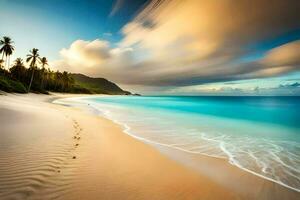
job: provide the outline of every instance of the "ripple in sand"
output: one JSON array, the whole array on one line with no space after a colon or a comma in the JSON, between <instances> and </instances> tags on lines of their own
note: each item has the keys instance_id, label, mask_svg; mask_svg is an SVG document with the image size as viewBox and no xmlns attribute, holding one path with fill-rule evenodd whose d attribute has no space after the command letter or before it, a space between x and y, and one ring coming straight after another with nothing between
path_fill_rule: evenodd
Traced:
<instances>
[{"instance_id":1,"label":"ripple in sand","mask_svg":"<svg viewBox=\"0 0 300 200\"><path fill-rule=\"evenodd\" d=\"M77 160L77 156L72 155L75 149L72 143L72 140L69 140L64 136L58 139L48 135L35 141L21 141L13 146L5 145L1 144L6 142L3 140L0 141L0 200L13 199L40 199L41 195L45 199L51 199L59 197L72 189L71 184L75 176L74 171L76 168L76 161L71 161L70 157ZM78 122L74 122L74 133L79 135L74 137L77 141L81 130ZM79 147L79 142L74 145Z\"/></svg>"}]
</instances>

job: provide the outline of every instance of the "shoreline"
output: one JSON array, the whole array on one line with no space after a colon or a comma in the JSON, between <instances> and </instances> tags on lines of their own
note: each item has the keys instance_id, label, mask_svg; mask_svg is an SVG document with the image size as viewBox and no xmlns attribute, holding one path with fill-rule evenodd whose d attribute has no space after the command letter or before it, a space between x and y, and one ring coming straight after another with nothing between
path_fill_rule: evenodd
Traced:
<instances>
[{"instance_id":1,"label":"shoreline","mask_svg":"<svg viewBox=\"0 0 300 200\"><path fill-rule=\"evenodd\" d=\"M76 198L91 199L121 199L147 199L155 197L155 199L245 199L297 199L299 194L276 184L243 171L220 159L195 155L187 155L183 152L179 152L162 147L160 149L125 134L122 126L108 119L96 115L89 110L78 107L57 105L51 102L57 99L62 99L75 96L73 95L54 94L49 96L35 95L8 95L8 99L1 96L0 108L13 109L9 105L14 106L24 103L14 110L23 112L19 110L28 104L30 108L25 112L30 112L35 108L38 113L43 106L43 115L49 115L45 112L53 112L53 116L48 116L52 121L48 126L56 125L55 129L62 135L57 139L73 147L59 150L74 154L75 158L70 155L61 158L67 164L59 168L60 172L54 172L56 178L51 179L54 185L49 186L48 179L42 180L36 178L33 182L40 181L41 185L33 188L32 199L38 199L40 194L47 199L57 195L62 199L72 199ZM11 171L3 165L0 170L6 170L8 177ZM49 132L49 136L54 132L43 127L40 129ZM71 139L80 133L80 140ZM61 119L61 127L57 126L57 119ZM23 132L31 134L28 126ZM15 98L17 102L4 102ZM36 117L37 123L45 123ZM58 167L51 160L51 166ZM0 153L0 160L5 156ZM19 167L16 159L15 168ZM32 119L21 119L31 122ZM9 118L10 112L5 112ZM69 126L62 130L60 129L64 126ZM66 186L54 187L61 184ZM36 171L40 173L47 173L42 171ZM23 123L18 123L21 128ZM79 147L73 146L79 143ZM70 131L67 135L65 130ZM0 186L2 180L0 175ZM18 183L23 181L17 179ZM0 198L1 196L1 185L0 187ZM15 131L20 131L16 127ZM46 145L49 139L45 141Z\"/></svg>"},{"instance_id":2,"label":"shoreline","mask_svg":"<svg viewBox=\"0 0 300 200\"><path fill-rule=\"evenodd\" d=\"M116 120L104 115L97 115L103 117L117 124L122 127L124 133L137 140L141 141L147 145L156 146L157 149L162 150L161 153L165 153L169 158L174 159L181 164L185 165L190 168L199 172L195 163L191 165L184 163L189 161L182 161L185 159L176 159L176 155L174 158L174 153L179 151L183 153L189 155L186 157L190 157L189 153L195 156L203 157L207 157L210 159L216 159L226 163L225 165L229 164L229 168L234 167L232 168L237 168L237 171L241 170L242 172L240 176L250 176L252 180L254 175L254 179L264 179L260 181L264 184L270 185L269 187L277 188L274 190L279 190L283 191L286 190L290 190L296 192L296 196L300 195L300 191L296 188L290 187L290 186L267 177L247 169L236 164L232 164L228 159L229 158L224 158L213 156L206 154L192 152L181 148L172 146L167 144L161 143L146 139L147 138L140 137L130 132L131 128L128 124L122 123ZM75 97L59 99L57 100L68 100L79 103L83 103L83 107L89 107L99 112L99 110L92 105L85 102L80 102L80 98L84 96L80 96L79 99ZM229 187L229 189L237 190L237 188L233 187ZM220 184L228 184L228 183L221 181ZM204 173L201 169L199 173ZM274 184L276 186L270 186Z\"/></svg>"},{"instance_id":3,"label":"shoreline","mask_svg":"<svg viewBox=\"0 0 300 200\"><path fill-rule=\"evenodd\" d=\"M130 134L131 127L124 123L118 122L119 121L113 119L107 118L108 119L117 124L123 127L123 132L128 135L132 137L145 143L146 144L156 146L161 146L156 148L159 148L157 149L164 148L169 148L171 152L172 150L175 151L177 150L189 154L198 155L207 157L215 159L219 159L225 162L227 162L233 166L239 168L239 169L263 179L267 180L291 190L298 192L300 192L300 189L294 188L281 182L279 182L275 180L257 173L241 166L236 163L235 164L231 163L229 159L215 156L203 153L198 153L191 151L178 147L173 146L168 144L156 142L142 137L137 136L131 133Z\"/></svg>"},{"instance_id":4,"label":"shoreline","mask_svg":"<svg viewBox=\"0 0 300 200\"><path fill-rule=\"evenodd\" d=\"M211 180L192 171L163 155L153 148L123 133L121 127L107 119L97 117L93 114L78 108L57 105L47 102L52 97L67 97L63 95L48 96L32 94L24 95L16 95L8 94L0 97L0 123L2 127L0 145L0 199L11 199L61 199L65 200L84 199L90 200L97 199L200 199L234 199L234 194Z\"/></svg>"}]
</instances>

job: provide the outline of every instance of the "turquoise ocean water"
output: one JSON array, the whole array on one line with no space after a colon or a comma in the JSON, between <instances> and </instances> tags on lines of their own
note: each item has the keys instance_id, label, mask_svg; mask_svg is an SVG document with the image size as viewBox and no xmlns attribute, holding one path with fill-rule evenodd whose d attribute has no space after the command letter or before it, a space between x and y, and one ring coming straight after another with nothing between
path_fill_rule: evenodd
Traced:
<instances>
[{"instance_id":1,"label":"turquoise ocean water","mask_svg":"<svg viewBox=\"0 0 300 200\"><path fill-rule=\"evenodd\" d=\"M101 115L113 120L123 125L127 133L142 140L152 143L164 145L190 153L222 158L246 171L268 179L300 192L300 97L212 97L152 96L146 97L120 96L106 97L94 97L80 98L80 100L89 104Z\"/></svg>"}]
</instances>

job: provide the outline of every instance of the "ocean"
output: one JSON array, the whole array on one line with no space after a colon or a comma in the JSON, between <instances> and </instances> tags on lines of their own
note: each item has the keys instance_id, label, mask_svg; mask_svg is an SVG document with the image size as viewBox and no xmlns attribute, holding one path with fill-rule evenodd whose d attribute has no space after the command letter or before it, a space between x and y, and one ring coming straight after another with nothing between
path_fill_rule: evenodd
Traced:
<instances>
[{"instance_id":1,"label":"ocean","mask_svg":"<svg viewBox=\"0 0 300 200\"><path fill-rule=\"evenodd\" d=\"M116 122L123 125L125 132L136 138L151 144L162 145L181 150L189 153L198 154L225 159L232 164L242 169L275 182L296 191L300 191L300 97L254 97L250 96L238 97L199 96L106 96L104 97L85 97L77 99L88 104L99 114Z\"/></svg>"}]
</instances>

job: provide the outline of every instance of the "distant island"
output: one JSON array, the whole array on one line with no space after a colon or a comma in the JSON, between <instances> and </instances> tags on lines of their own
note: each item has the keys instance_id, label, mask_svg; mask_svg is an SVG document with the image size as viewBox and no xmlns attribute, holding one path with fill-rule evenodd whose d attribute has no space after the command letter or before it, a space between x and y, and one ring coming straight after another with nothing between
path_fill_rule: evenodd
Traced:
<instances>
[{"instance_id":1,"label":"distant island","mask_svg":"<svg viewBox=\"0 0 300 200\"><path fill-rule=\"evenodd\" d=\"M48 61L46 57L40 56L38 48L33 48L26 57L26 63L30 64L27 69L22 58L17 58L14 62L12 66L10 66L10 57L13 53L15 49L12 39L10 37L4 36L0 41L0 53L2 57L0 60L0 90L7 92L22 93L26 93L30 92L48 94L48 92L80 93L89 94L100 94L123 95L131 95L131 93L122 89L117 85L104 78L92 78L82 74L74 74L67 72L54 71L45 67L48 66Z\"/></svg>"}]
</instances>

